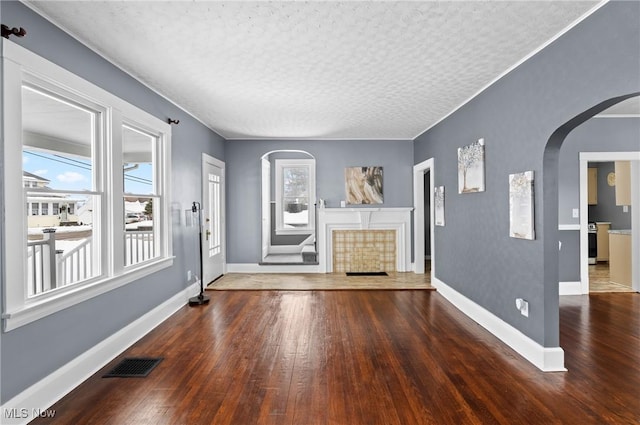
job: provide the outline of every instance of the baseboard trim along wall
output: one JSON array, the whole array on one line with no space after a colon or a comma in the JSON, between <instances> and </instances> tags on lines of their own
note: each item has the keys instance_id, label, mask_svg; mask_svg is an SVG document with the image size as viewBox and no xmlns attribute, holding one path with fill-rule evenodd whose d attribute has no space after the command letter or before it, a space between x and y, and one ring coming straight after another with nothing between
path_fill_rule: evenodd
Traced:
<instances>
[{"instance_id":1,"label":"baseboard trim along wall","mask_svg":"<svg viewBox=\"0 0 640 425\"><path fill-rule=\"evenodd\" d=\"M434 277L431 284L437 289L438 293L442 295L458 309L502 341L531 363L544 372L566 371L564 364L564 351L559 347L544 347L525 335L520 331L458 292L440 280Z\"/></svg>"},{"instance_id":2,"label":"baseboard trim along wall","mask_svg":"<svg viewBox=\"0 0 640 425\"><path fill-rule=\"evenodd\" d=\"M579 281L575 282L559 282L559 295L563 296L564 295L582 295L582 283Z\"/></svg>"},{"instance_id":3,"label":"baseboard trim along wall","mask_svg":"<svg viewBox=\"0 0 640 425\"><path fill-rule=\"evenodd\" d=\"M226 265L226 273L320 273L320 269L318 265L263 265L252 263L232 263Z\"/></svg>"},{"instance_id":4,"label":"baseboard trim along wall","mask_svg":"<svg viewBox=\"0 0 640 425\"><path fill-rule=\"evenodd\" d=\"M46 413L46 409L51 406L103 367L129 347L152 330L186 304L189 298L199 292L199 282L196 282L114 334L96 345L46 377L14 397L0 407L3 424L25 424L31 421L41 412ZM7 418L3 412L15 412L15 418Z\"/></svg>"}]
</instances>

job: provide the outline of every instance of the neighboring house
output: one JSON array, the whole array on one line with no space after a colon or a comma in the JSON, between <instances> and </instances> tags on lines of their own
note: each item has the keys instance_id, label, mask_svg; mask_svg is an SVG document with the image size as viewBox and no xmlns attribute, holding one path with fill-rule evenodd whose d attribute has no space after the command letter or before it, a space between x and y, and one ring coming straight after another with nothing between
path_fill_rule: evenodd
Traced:
<instances>
[{"instance_id":1,"label":"neighboring house","mask_svg":"<svg viewBox=\"0 0 640 425\"><path fill-rule=\"evenodd\" d=\"M40 192L36 194L35 192L28 193L26 207L29 228L46 227L55 227L69 223L80 223L77 214L78 206L83 200L60 193L54 193L48 186L51 181L34 174L24 171L23 174L23 188L36 188L45 192Z\"/></svg>"}]
</instances>

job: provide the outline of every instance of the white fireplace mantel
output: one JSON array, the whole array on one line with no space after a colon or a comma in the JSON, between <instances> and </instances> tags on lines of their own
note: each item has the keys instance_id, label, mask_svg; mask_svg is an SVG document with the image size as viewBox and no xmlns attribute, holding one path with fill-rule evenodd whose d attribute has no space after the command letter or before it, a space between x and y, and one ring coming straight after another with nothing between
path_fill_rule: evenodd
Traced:
<instances>
[{"instance_id":1,"label":"white fireplace mantel","mask_svg":"<svg viewBox=\"0 0 640 425\"><path fill-rule=\"evenodd\" d=\"M410 261L411 243L410 233L411 229L411 212L414 208L408 207L372 208L368 207L364 208L318 208L318 258L320 272L333 272L332 255L332 231L337 230L365 230L369 229L384 230L396 230L396 270L400 272L410 271L411 267Z\"/></svg>"}]
</instances>

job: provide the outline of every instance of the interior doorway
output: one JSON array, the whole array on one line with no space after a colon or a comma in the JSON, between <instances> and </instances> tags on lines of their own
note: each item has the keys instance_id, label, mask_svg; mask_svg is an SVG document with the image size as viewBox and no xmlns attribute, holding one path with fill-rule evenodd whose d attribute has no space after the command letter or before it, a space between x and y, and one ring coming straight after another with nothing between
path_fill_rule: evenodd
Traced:
<instances>
[{"instance_id":1,"label":"interior doorway","mask_svg":"<svg viewBox=\"0 0 640 425\"><path fill-rule=\"evenodd\" d=\"M432 158L415 165L414 166L414 176L413 180L414 198L414 272L417 274L423 274L428 273L433 284L435 275L434 224L434 186L435 174L434 159ZM429 253L429 270L425 269L427 252Z\"/></svg>"},{"instance_id":2,"label":"interior doorway","mask_svg":"<svg viewBox=\"0 0 640 425\"><path fill-rule=\"evenodd\" d=\"M431 268L431 235L433 231L431 227L430 214L425 213L424 221L425 239L424 247L425 251L424 262L425 274L430 274ZM431 171L427 169L424 173L424 212L431 212L431 197L428 191L430 190L431 184Z\"/></svg>"},{"instance_id":3,"label":"interior doorway","mask_svg":"<svg viewBox=\"0 0 640 425\"><path fill-rule=\"evenodd\" d=\"M598 275L605 272L604 267L598 267L596 254L596 263L590 264L589 240L590 232L590 224L595 224L597 233L598 223L590 219L589 190L589 169L600 163L621 161L630 163L631 177L631 203L630 208L635 214L631 214L629 239L631 276L630 288L636 292L640 292L640 272L638 262L632 260L638 258L638 248L640 244L640 225L637 212L640 207L640 152L581 152L580 157L580 266L581 290L582 294L589 294L591 290L591 279L603 277ZM610 270L607 270L610 281L611 279ZM602 235L598 236L602 241Z\"/></svg>"},{"instance_id":4,"label":"interior doorway","mask_svg":"<svg viewBox=\"0 0 640 425\"><path fill-rule=\"evenodd\" d=\"M225 258L225 189L225 163L204 153L202 159L202 219L202 249L203 281L205 286L224 274Z\"/></svg>"}]
</instances>

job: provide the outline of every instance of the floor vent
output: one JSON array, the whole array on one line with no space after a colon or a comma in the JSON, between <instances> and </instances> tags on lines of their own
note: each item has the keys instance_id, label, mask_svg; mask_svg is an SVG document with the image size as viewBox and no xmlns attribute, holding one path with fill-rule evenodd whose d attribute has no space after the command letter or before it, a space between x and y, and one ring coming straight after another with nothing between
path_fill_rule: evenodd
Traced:
<instances>
[{"instance_id":1,"label":"floor vent","mask_svg":"<svg viewBox=\"0 0 640 425\"><path fill-rule=\"evenodd\" d=\"M348 276L388 276L387 272L381 271L377 271L379 272L346 272L347 277Z\"/></svg>"},{"instance_id":2,"label":"floor vent","mask_svg":"<svg viewBox=\"0 0 640 425\"><path fill-rule=\"evenodd\" d=\"M164 358L126 358L113 368L113 369L103 376L103 378L114 377L146 377Z\"/></svg>"}]
</instances>

